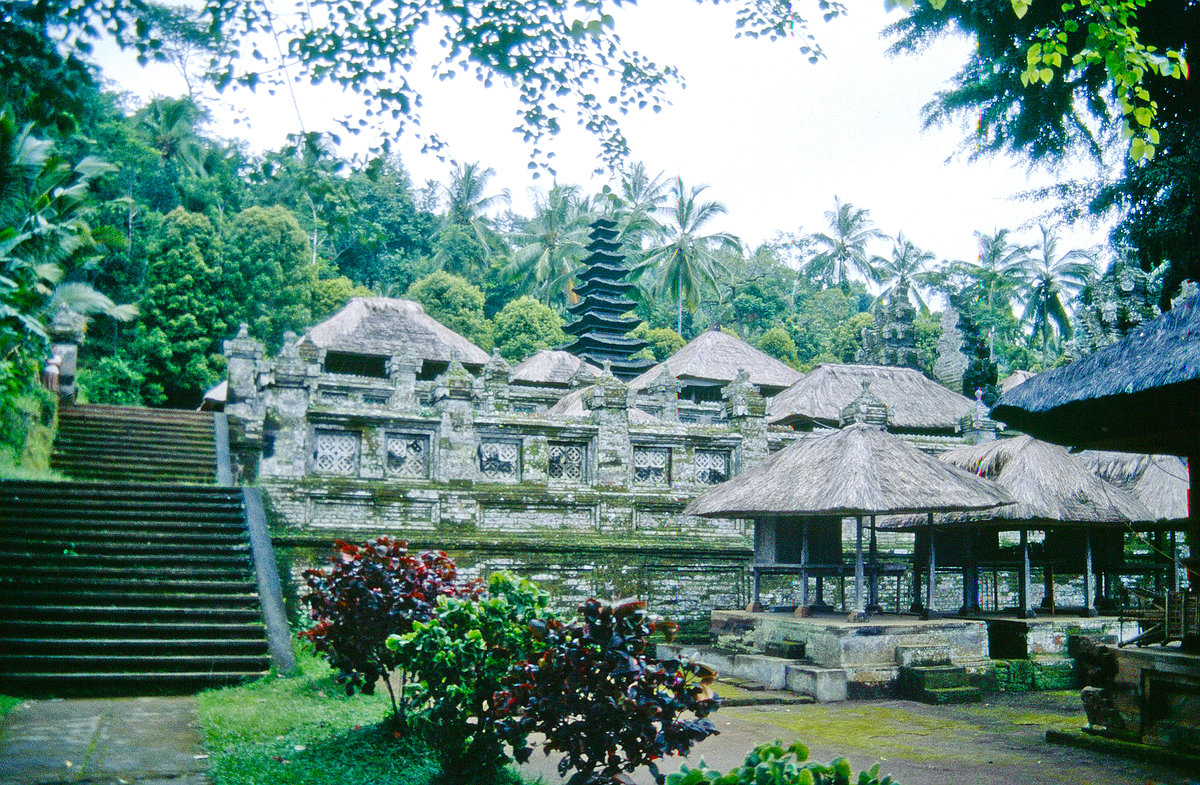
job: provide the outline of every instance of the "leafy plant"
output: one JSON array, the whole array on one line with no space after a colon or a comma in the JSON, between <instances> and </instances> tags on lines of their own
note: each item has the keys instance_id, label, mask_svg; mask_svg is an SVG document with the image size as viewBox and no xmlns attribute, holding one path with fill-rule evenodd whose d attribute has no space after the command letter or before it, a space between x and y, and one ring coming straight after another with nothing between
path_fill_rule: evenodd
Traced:
<instances>
[{"instance_id":1,"label":"leafy plant","mask_svg":"<svg viewBox=\"0 0 1200 785\"><path fill-rule=\"evenodd\" d=\"M475 598L482 589L478 581L459 582L454 561L443 551L425 551L418 555L409 554L406 542L383 536L357 545L337 540L330 568L307 570L303 575L310 592L304 597L315 625L301 633L339 674L338 681L349 695L357 691L370 695L382 677L391 699L394 718L403 719L405 706L404 683L402 679L398 698L389 677L399 667L400 655L386 646L387 637L412 631L415 623L431 619L439 596Z\"/></svg>"},{"instance_id":2,"label":"leafy plant","mask_svg":"<svg viewBox=\"0 0 1200 785\"><path fill-rule=\"evenodd\" d=\"M547 609L549 595L531 582L503 572L490 576L485 597L439 597L430 620L414 622L411 633L391 636L386 643L412 681L413 705L424 707L411 720L441 757L444 770L482 782L492 782L508 759L494 719L494 698L502 686L502 679L516 663L533 656L536 643L530 632L531 624L543 625L552 619Z\"/></svg>"},{"instance_id":3,"label":"leafy plant","mask_svg":"<svg viewBox=\"0 0 1200 785\"><path fill-rule=\"evenodd\" d=\"M892 785L893 781L889 775L879 778L879 763L861 773L853 781L851 766L845 758L839 758L826 765L808 760L809 749L798 741L785 748L778 739L772 743L759 745L747 755L743 764L724 775L701 762L698 768L689 768L686 764L682 765L680 771L667 777L667 785L849 785L852 781L860 785Z\"/></svg>"},{"instance_id":4,"label":"leafy plant","mask_svg":"<svg viewBox=\"0 0 1200 785\"><path fill-rule=\"evenodd\" d=\"M705 666L685 660L660 660L649 654L647 637L662 630L670 639L678 625L652 618L641 601L628 601L612 604L591 598L579 606L580 619L567 624L555 619L533 622L532 630L547 646L537 658L521 663L505 680L506 690L497 697L498 724L519 763L528 760L532 751L525 739L530 732L543 733L545 753L564 752L558 772L576 771L567 785L613 783L618 773L647 765L658 783L664 781L654 762L668 754L688 752L694 743L718 732L706 716L720 706L720 700L709 687L716 674Z\"/></svg>"}]
</instances>

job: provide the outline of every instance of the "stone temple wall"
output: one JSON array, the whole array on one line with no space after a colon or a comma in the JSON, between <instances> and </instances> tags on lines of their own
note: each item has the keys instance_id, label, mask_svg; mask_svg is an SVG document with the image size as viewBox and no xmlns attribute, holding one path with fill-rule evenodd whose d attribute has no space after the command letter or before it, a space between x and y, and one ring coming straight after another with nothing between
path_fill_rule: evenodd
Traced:
<instances>
[{"instance_id":1,"label":"stone temple wall","mask_svg":"<svg viewBox=\"0 0 1200 785\"><path fill-rule=\"evenodd\" d=\"M384 534L408 540L412 548L438 548L454 554L467 575L507 569L539 581L567 608L590 596L637 596L677 621L705 625L711 609L741 607L747 602L752 539L743 520L711 520L681 515L688 502L704 490L763 460L791 436L766 429L764 400L744 378L728 386L715 423L652 418L631 408L639 402L611 374L601 378L583 394L583 407L571 416L516 408L501 360L475 376L456 364L435 380L417 380L415 366L392 359L386 378L323 373L321 360L287 348L273 360L264 358L260 343L243 336L228 343L230 395L226 406L242 481L256 481L263 489L274 542L295 593L301 570L325 560L335 539L362 540ZM679 410L653 399L659 411Z\"/></svg>"}]
</instances>

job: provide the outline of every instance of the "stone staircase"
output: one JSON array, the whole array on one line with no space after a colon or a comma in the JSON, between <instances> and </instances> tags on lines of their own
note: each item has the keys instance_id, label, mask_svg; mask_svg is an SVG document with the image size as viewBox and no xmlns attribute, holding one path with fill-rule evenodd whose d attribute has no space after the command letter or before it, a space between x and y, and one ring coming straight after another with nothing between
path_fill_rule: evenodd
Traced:
<instances>
[{"instance_id":1,"label":"stone staircase","mask_svg":"<svg viewBox=\"0 0 1200 785\"><path fill-rule=\"evenodd\" d=\"M265 526L257 524L255 540L248 525L247 503L253 501L255 520L261 521L261 502L255 491L216 485L218 452L213 414L104 406L63 407L51 466L81 482L0 481L0 693L86 692L91 694L184 691L232 683L267 673L272 661L265 617L290 653ZM262 603L252 551L269 564L268 602Z\"/></svg>"},{"instance_id":2,"label":"stone staircase","mask_svg":"<svg viewBox=\"0 0 1200 785\"><path fill-rule=\"evenodd\" d=\"M939 705L979 702L983 696L980 689L969 684L967 671L965 667L944 663L931 663L916 665L902 666L899 671L898 688L903 697L930 704Z\"/></svg>"},{"instance_id":3,"label":"stone staircase","mask_svg":"<svg viewBox=\"0 0 1200 785\"><path fill-rule=\"evenodd\" d=\"M211 484L215 481L217 463L214 413L121 406L81 405L59 407L57 432L50 467L76 480L116 482L179 483Z\"/></svg>"}]
</instances>

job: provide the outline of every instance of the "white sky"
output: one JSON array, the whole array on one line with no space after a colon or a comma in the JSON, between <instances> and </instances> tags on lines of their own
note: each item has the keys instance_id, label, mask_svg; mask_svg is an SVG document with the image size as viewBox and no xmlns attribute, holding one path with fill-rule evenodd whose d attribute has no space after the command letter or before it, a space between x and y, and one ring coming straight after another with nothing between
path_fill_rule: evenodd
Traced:
<instances>
[{"instance_id":1,"label":"white sky","mask_svg":"<svg viewBox=\"0 0 1200 785\"><path fill-rule=\"evenodd\" d=\"M879 228L891 235L901 230L916 244L946 259L975 259L975 231L1013 228L1021 241L1034 242L1037 217L1048 207L1012 199L1017 193L1053 182L1056 173L1042 171L1030 176L1020 161L996 159L970 163L960 156L948 161L973 123L922 131L920 109L960 66L973 43L965 38L946 40L919 57L888 58L879 31L899 13L885 14L882 0L856 2L848 17L811 25L828 57L814 67L791 41L735 40L732 8L698 4L693 0L655 0L617 12L617 26L626 44L659 62L678 65L687 85L670 91L672 104L656 115L648 111L626 117L623 123L635 159L670 177L680 173L686 185L710 185L704 197L724 202L729 214L711 226L737 234L751 247L780 231L813 231L825 229L824 212L833 208L834 196L868 209ZM446 83L414 73L425 96L424 127L449 142L448 154L460 162L478 161L497 170L495 187L511 190L514 211L529 214L529 187L548 187L547 178L531 179L528 149L513 131L518 103L507 87L482 88L468 73ZM296 111L287 95L227 94L211 101L213 134L246 139L257 150L277 148L300 127ZM559 181L598 191L604 180L591 177L599 148L586 133L569 124L553 142ZM166 65L141 70L129 58L108 53L102 60L106 75L123 89L144 97L183 94L183 81ZM336 130L333 120L356 109L354 95L297 86L298 109L306 130ZM417 142L402 138L397 145L416 186L431 178L445 181L449 166L432 156L420 156ZM1062 227L1065 246L1086 248L1104 241L1104 228ZM1069 171L1086 172L1082 163Z\"/></svg>"}]
</instances>

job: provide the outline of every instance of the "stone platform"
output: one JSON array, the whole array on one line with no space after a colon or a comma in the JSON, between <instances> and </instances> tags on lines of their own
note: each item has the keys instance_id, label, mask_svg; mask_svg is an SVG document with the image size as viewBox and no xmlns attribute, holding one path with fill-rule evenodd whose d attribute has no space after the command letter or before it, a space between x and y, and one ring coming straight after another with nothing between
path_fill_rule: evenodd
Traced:
<instances>
[{"instance_id":1,"label":"stone platform","mask_svg":"<svg viewBox=\"0 0 1200 785\"><path fill-rule=\"evenodd\" d=\"M1123 621L1114 616L1083 617L1068 615L1023 619L1011 614L979 614L962 617L984 622L987 626L990 658L999 659L1013 659L1074 656L1071 646L1072 639L1081 636L1099 638L1101 642L1116 644L1130 639L1139 633L1137 622Z\"/></svg>"},{"instance_id":2,"label":"stone platform","mask_svg":"<svg viewBox=\"0 0 1200 785\"><path fill-rule=\"evenodd\" d=\"M844 680L844 696L852 698L895 696L900 668L918 664L951 664L964 667L973 686L989 686L993 671L988 655L988 635L986 622L963 619L920 620L916 616L881 614L863 622L850 622L841 613L800 617L790 613L756 613L733 610L712 612L710 629L718 645L709 658L730 645L754 652L765 652L769 643L788 641L804 642L804 657L785 669L785 685L790 689L812 685L813 692L805 692L821 700L837 700L834 681Z\"/></svg>"}]
</instances>

